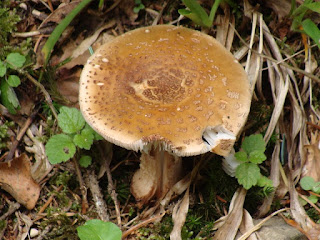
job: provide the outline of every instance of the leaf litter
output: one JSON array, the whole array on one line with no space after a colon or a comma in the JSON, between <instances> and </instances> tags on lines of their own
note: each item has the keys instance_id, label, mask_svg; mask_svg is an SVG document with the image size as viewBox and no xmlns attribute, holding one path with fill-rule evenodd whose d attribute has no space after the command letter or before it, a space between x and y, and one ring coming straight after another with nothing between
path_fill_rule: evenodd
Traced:
<instances>
[{"instance_id":1,"label":"leaf litter","mask_svg":"<svg viewBox=\"0 0 320 240\"><path fill-rule=\"evenodd\" d=\"M232 49L232 44L239 35L235 27L235 19L228 6L222 8L224 14L219 14L216 21L217 25L216 37L229 49L233 50L236 58L242 62L248 74L254 96L252 101L261 101L271 100L273 108L270 120L266 125L264 138L267 143L275 134L282 137L282 141L286 140L287 146L287 159L281 159L283 148L280 137L276 140L270 159L270 176L277 191L271 193L263 202L259 208L257 214L260 218L269 214L274 199L279 196L289 199L290 209L284 209L293 219L287 222L294 226L304 233L310 239L315 239L320 233L320 227L306 214L306 210L300 205L298 192L296 185L302 176L312 176L318 182L320 174L315 170L319 168L319 129L314 126L319 126L320 114L314 95L319 84L318 69L316 58L318 54L317 49L313 47L306 49L307 54L303 60L305 68L301 70L294 62L294 58L280 48L278 39L272 34L273 30L264 20L265 16L245 0L244 5L244 14L252 21L250 38L243 40L244 46L238 49ZM40 186L36 183L45 180L52 169L58 169L49 164L44 151L43 142L38 140L45 135L46 131L40 129L36 131L34 125L28 130L24 143L28 152L35 160L31 168L29 158L23 154L12 160L11 164L22 171L18 173L6 163L0 163L1 183L10 186L8 192L29 209L34 208L40 192ZM107 31L107 36L117 35L114 29L121 33L124 26L128 26L125 30L136 28L139 24L143 25L137 14L132 12L131 5L116 1L110 10L124 11L125 16L121 17L117 14L99 28L93 25L94 32L92 36L86 37L80 33L75 39L69 36L78 30L72 26L60 40L59 45L60 52L54 50L52 59L54 63L59 63L73 55L72 60L57 71L68 76L64 80L72 76L70 70L74 70L85 63L88 55L87 48L95 43ZM190 188L195 179L195 173L188 176L173 187L162 201L158 200L155 204L145 211L145 220L138 215L135 223L128 224L121 224L136 229L129 234L136 234L138 230L135 225L139 218L143 224L152 224L148 219L160 221L166 212L173 196L178 196L184 192L184 196L176 202L171 213L174 221L171 239L181 239L181 230L186 220L190 206ZM246 194L243 189L239 189L235 194L229 206L229 213L216 222L215 226L219 228L213 238L218 239L234 239L239 229L242 234L253 228L252 218L249 213L242 207ZM40 28L49 22L54 23L59 23L77 2L73 2L68 6L58 8L41 23ZM78 75L75 73L73 80L59 89L58 94L67 97L73 94L77 97L76 88L69 86L77 84ZM268 4L278 15L280 22L287 14L281 6L286 4L285 1L269 1ZM21 191L21 186L16 188L17 176L26 178L32 187L31 198L27 197L30 192ZM101 218L108 218L116 215L114 210L108 208L108 214L100 212ZM30 223L23 214L17 217L25 220L25 226L30 229ZM254 232L253 234L245 236L241 239L258 239ZM122 212L129 206L135 206L129 202L120 207ZM37 54L38 68L42 65L41 55ZM283 160L288 161L285 167L278 163ZM38 44L43 44L44 36L40 36ZM2 114L10 119L10 115L1 110ZM156 12L159 5L151 5ZM151 15L146 15L149 21L153 20ZM9 176L3 177L2 172L7 172ZM129 222L129 218L125 217L121 220ZM258 132L262 129L252 129L253 132ZM51 92L53 99L59 98ZM295 57L301 58L302 52ZM162 21L169 17L162 16ZM97 201L101 201L101 197L98 193L99 197ZM270 86L267 93L266 85ZM69 71L63 72L63 67ZM14 179L8 177L14 174Z\"/></svg>"}]
</instances>

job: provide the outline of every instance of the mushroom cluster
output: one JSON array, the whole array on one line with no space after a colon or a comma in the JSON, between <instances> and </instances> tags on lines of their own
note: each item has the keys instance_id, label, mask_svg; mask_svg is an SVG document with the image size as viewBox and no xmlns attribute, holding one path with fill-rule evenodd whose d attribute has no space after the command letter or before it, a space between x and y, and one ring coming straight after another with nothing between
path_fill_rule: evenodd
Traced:
<instances>
[{"instance_id":1,"label":"mushroom cluster","mask_svg":"<svg viewBox=\"0 0 320 240\"><path fill-rule=\"evenodd\" d=\"M90 57L81 74L79 100L81 112L93 129L103 136L106 140L122 147L136 151L141 151L141 158L140 169L134 174L131 185L131 190L136 199L144 204L154 197L162 197L181 177L181 157L197 155L211 151L225 157L230 152L238 134L245 122L249 111L251 100L251 95L246 73L231 53L212 37L197 31L182 27L167 25L159 25L136 29L128 32L116 38L112 41L102 46Z\"/></svg>"}]
</instances>

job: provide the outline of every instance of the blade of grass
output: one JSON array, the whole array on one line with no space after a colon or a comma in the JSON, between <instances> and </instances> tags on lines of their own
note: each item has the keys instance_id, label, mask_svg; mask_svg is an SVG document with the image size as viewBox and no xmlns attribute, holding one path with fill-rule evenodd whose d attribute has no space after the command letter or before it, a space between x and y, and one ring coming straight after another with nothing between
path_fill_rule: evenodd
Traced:
<instances>
[{"instance_id":1,"label":"blade of grass","mask_svg":"<svg viewBox=\"0 0 320 240\"><path fill-rule=\"evenodd\" d=\"M56 43L65 29L80 11L92 1L93 0L84 0L78 4L59 24L54 30L49 37L41 51L44 57L45 61L44 67L46 67L50 58L51 54L52 51Z\"/></svg>"},{"instance_id":2,"label":"blade of grass","mask_svg":"<svg viewBox=\"0 0 320 240\"><path fill-rule=\"evenodd\" d=\"M222 0L215 0L210 12L209 19L210 25L214 24L213 23L214 18L217 10Z\"/></svg>"},{"instance_id":3,"label":"blade of grass","mask_svg":"<svg viewBox=\"0 0 320 240\"><path fill-rule=\"evenodd\" d=\"M189 17L187 13L183 11L184 15L188 17L192 20L196 22L198 24L207 27L211 27L211 23L210 22L207 14L205 11L197 1L193 0L182 0L182 1L189 9L188 13L191 15ZM200 19L198 20L195 19Z\"/></svg>"},{"instance_id":4,"label":"blade of grass","mask_svg":"<svg viewBox=\"0 0 320 240\"><path fill-rule=\"evenodd\" d=\"M306 8L314 12L320 13L320 2L310 2L312 3L307 3L303 4L305 8Z\"/></svg>"},{"instance_id":5,"label":"blade of grass","mask_svg":"<svg viewBox=\"0 0 320 240\"><path fill-rule=\"evenodd\" d=\"M307 19L302 22L303 31L304 30L306 34L312 38L318 46L320 49L320 31L316 24L311 20L309 19Z\"/></svg>"}]
</instances>

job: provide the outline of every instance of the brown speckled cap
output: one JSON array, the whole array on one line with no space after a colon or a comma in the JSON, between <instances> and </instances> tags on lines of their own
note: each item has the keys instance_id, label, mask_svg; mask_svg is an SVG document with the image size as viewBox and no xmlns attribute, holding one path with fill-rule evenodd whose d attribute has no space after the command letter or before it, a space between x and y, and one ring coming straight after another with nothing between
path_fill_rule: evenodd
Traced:
<instances>
[{"instance_id":1,"label":"brown speckled cap","mask_svg":"<svg viewBox=\"0 0 320 240\"><path fill-rule=\"evenodd\" d=\"M89 59L82 72L80 79L80 92L79 96L80 108L85 119L92 127L107 140L125 148L135 150L148 150L152 144L159 144L162 148L179 156L190 156L212 151L221 155L227 155L235 142L237 134L245 123L250 108L251 98L247 76L242 67L224 47L212 37L197 31L186 28L167 25L154 26L141 28L125 33L99 48Z\"/></svg>"}]
</instances>

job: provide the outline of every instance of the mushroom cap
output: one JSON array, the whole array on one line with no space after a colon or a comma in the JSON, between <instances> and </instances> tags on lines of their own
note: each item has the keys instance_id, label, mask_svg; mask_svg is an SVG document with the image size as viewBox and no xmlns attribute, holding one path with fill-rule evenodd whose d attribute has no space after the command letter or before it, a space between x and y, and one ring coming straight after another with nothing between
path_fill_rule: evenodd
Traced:
<instances>
[{"instance_id":1,"label":"mushroom cap","mask_svg":"<svg viewBox=\"0 0 320 240\"><path fill-rule=\"evenodd\" d=\"M109 141L126 149L148 151L152 145L156 144L166 150L180 156L191 156L211 151L224 156L228 154L234 144L237 135L245 123L250 108L251 98L247 76L243 68L232 55L214 38L201 32L182 27L167 25L158 25L138 29L128 32L101 46L88 60L81 74L80 81L79 103L82 114L91 127Z\"/></svg>"}]
</instances>

